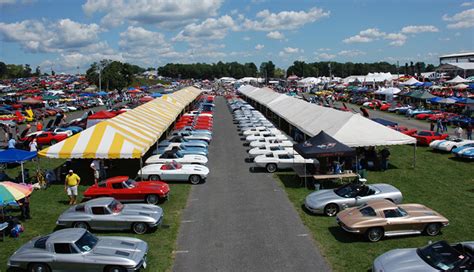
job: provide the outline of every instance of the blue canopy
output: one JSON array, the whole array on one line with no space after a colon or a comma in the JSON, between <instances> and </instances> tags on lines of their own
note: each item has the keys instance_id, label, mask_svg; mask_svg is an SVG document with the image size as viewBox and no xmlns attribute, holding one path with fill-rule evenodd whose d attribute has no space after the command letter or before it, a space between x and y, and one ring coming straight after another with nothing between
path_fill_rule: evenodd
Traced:
<instances>
[{"instance_id":1,"label":"blue canopy","mask_svg":"<svg viewBox=\"0 0 474 272\"><path fill-rule=\"evenodd\" d=\"M157 92L153 93L150 95L150 96L154 98L157 98L162 96L162 94Z\"/></svg>"},{"instance_id":2,"label":"blue canopy","mask_svg":"<svg viewBox=\"0 0 474 272\"><path fill-rule=\"evenodd\" d=\"M423 86L426 87L430 87L434 84L431 82L423 82Z\"/></svg>"},{"instance_id":3,"label":"blue canopy","mask_svg":"<svg viewBox=\"0 0 474 272\"><path fill-rule=\"evenodd\" d=\"M379 118L374 118L370 119L376 122L385 126L397 126L398 124L398 123L390 121L385 119Z\"/></svg>"},{"instance_id":4,"label":"blue canopy","mask_svg":"<svg viewBox=\"0 0 474 272\"><path fill-rule=\"evenodd\" d=\"M471 89L474 89L474 83L468 85L469 87L467 88Z\"/></svg>"},{"instance_id":5,"label":"blue canopy","mask_svg":"<svg viewBox=\"0 0 474 272\"><path fill-rule=\"evenodd\" d=\"M101 91L97 93L98 95L103 96L107 95L107 92Z\"/></svg>"},{"instance_id":6,"label":"blue canopy","mask_svg":"<svg viewBox=\"0 0 474 272\"><path fill-rule=\"evenodd\" d=\"M80 94L79 95L79 96L84 97L92 97L96 95L92 93L82 93Z\"/></svg>"},{"instance_id":7,"label":"blue canopy","mask_svg":"<svg viewBox=\"0 0 474 272\"><path fill-rule=\"evenodd\" d=\"M441 97L435 97L428 100L433 103L437 103L444 98Z\"/></svg>"},{"instance_id":8,"label":"blue canopy","mask_svg":"<svg viewBox=\"0 0 474 272\"><path fill-rule=\"evenodd\" d=\"M37 157L37 152L31 152L19 149L7 149L7 150L0 152L0 163L19 163L21 162L30 160L36 157Z\"/></svg>"}]
</instances>

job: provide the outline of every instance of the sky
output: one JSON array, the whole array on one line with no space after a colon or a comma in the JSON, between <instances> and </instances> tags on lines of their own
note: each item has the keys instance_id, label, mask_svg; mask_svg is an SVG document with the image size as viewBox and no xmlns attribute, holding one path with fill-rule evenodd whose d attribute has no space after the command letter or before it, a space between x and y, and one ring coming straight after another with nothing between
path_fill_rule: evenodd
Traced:
<instances>
[{"instance_id":1,"label":"sky","mask_svg":"<svg viewBox=\"0 0 474 272\"><path fill-rule=\"evenodd\" d=\"M444 54L474 51L474 1L438 0L327 0L323 1L285 0L81 0L0 0L0 60L6 63L29 64L34 68L39 65L42 71L48 72L52 69L57 72L84 72L93 62L109 59L132 63L145 67L157 67L169 63L253 62L258 66L261 62L271 60L279 67L285 69L296 60L311 62L319 61L366 62L386 61L392 63L399 61L401 66L410 61L421 61L439 65L439 56Z\"/></svg>"}]
</instances>

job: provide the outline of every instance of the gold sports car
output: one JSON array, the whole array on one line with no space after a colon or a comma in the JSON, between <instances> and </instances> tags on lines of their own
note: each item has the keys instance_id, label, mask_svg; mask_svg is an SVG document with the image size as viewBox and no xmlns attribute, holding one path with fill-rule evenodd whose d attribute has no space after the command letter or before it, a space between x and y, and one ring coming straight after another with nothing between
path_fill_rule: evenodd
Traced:
<instances>
[{"instance_id":1,"label":"gold sports car","mask_svg":"<svg viewBox=\"0 0 474 272\"><path fill-rule=\"evenodd\" d=\"M348 232L362 234L370 241L377 242L385 236L390 237L392 236L418 234L425 233L430 236L438 235L442 227L446 226L450 223L445 217L421 204L403 204L397 205L388 200L373 200L362 206L347 209L338 213L336 219L341 228Z\"/></svg>"}]
</instances>

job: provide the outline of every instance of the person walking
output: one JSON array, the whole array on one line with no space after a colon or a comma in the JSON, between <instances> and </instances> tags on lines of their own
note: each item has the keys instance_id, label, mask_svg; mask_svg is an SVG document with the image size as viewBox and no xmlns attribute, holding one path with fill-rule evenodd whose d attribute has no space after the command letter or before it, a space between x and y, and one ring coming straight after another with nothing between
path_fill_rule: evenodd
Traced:
<instances>
[{"instance_id":1,"label":"person walking","mask_svg":"<svg viewBox=\"0 0 474 272\"><path fill-rule=\"evenodd\" d=\"M444 132L446 132L447 134L448 130L448 122L446 118L443 118L442 123Z\"/></svg>"},{"instance_id":2,"label":"person walking","mask_svg":"<svg viewBox=\"0 0 474 272\"><path fill-rule=\"evenodd\" d=\"M384 171L388 169L388 159L390 155L390 151L386 148L384 148L380 151L381 163L381 170Z\"/></svg>"},{"instance_id":3,"label":"person walking","mask_svg":"<svg viewBox=\"0 0 474 272\"><path fill-rule=\"evenodd\" d=\"M78 187L80 183L80 177L76 174L72 171L72 168L66 176L65 181L65 191L66 191L69 198L69 205L73 205L76 204L76 200L78 193Z\"/></svg>"},{"instance_id":4,"label":"person walking","mask_svg":"<svg viewBox=\"0 0 474 272\"><path fill-rule=\"evenodd\" d=\"M461 126L458 125L454 131L454 134L456 138L460 139L462 138L463 130L461 127Z\"/></svg>"},{"instance_id":5,"label":"person walking","mask_svg":"<svg viewBox=\"0 0 474 272\"><path fill-rule=\"evenodd\" d=\"M30 196L26 196L26 197L18 201L18 203L21 209L21 216L22 220L31 219L30 212Z\"/></svg>"},{"instance_id":6,"label":"person walking","mask_svg":"<svg viewBox=\"0 0 474 272\"><path fill-rule=\"evenodd\" d=\"M98 184L98 182L100 178L100 161L96 159L95 160L94 159L90 165L90 166L93 170L94 180L95 184Z\"/></svg>"},{"instance_id":7,"label":"person walking","mask_svg":"<svg viewBox=\"0 0 474 272\"><path fill-rule=\"evenodd\" d=\"M434 131L434 129L435 125L433 120L431 120L430 123L430 131Z\"/></svg>"},{"instance_id":8,"label":"person walking","mask_svg":"<svg viewBox=\"0 0 474 272\"><path fill-rule=\"evenodd\" d=\"M466 135L468 140L472 140L472 125L470 122L467 124L466 131Z\"/></svg>"},{"instance_id":9,"label":"person walking","mask_svg":"<svg viewBox=\"0 0 474 272\"><path fill-rule=\"evenodd\" d=\"M34 139L29 143L30 152L37 152L37 147L38 149L37 142L36 138L32 138Z\"/></svg>"},{"instance_id":10,"label":"person walking","mask_svg":"<svg viewBox=\"0 0 474 272\"><path fill-rule=\"evenodd\" d=\"M8 140L8 147L9 149L13 149L16 148L16 141L14 137L10 135L10 140Z\"/></svg>"},{"instance_id":11,"label":"person walking","mask_svg":"<svg viewBox=\"0 0 474 272\"><path fill-rule=\"evenodd\" d=\"M436 131L437 133L442 132L443 132L443 127L441 119L438 119L436 125Z\"/></svg>"},{"instance_id":12,"label":"person walking","mask_svg":"<svg viewBox=\"0 0 474 272\"><path fill-rule=\"evenodd\" d=\"M41 121L42 120L38 120L36 123L36 131L42 131L43 129L43 125Z\"/></svg>"}]
</instances>

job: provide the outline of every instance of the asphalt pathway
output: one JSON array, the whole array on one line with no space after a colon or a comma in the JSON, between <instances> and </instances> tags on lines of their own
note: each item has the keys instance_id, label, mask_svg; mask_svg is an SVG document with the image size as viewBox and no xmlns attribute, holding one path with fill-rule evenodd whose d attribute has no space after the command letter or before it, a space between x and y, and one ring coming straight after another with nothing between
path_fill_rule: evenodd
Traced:
<instances>
[{"instance_id":1,"label":"asphalt pathway","mask_svg":"<svg viewBox=\"0 0 474 272\"><path fill-rule=\"evenodd\" d=\"M329 267L319 251L308 230L303 224L285 192L273 178L271 174L263 173L250 173L249 168L253 165L245 162L246 150L232 121L232 116L223 97L217 97L214 124L213 140L210 146L209 160L210 174L204 184L193 186L182 219L173 271L330 271Z\"/></svg>"}]
</instances>

